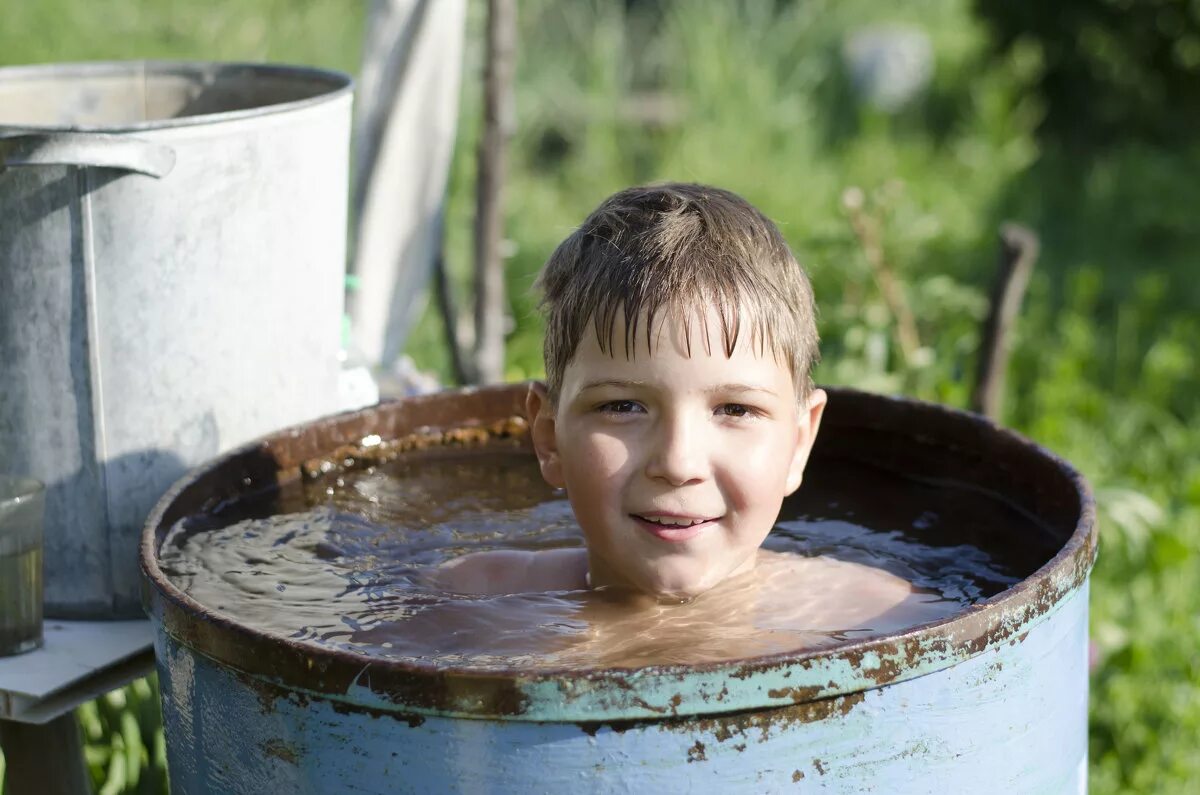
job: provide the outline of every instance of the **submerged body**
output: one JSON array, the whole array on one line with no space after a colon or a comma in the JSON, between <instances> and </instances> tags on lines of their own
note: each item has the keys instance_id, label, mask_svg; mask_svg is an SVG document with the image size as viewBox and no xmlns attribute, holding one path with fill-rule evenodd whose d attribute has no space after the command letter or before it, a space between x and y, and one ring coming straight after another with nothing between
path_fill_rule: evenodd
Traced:
<instances>
[{"instance_id":1,"label":"submerged body","mask_svg":"<svg viewBox=\"0 0 1200 795\"><path fill-rule=\"evenodd\" d=\"M961 609L962 605L877 567L827 556L810 557L759 549L754 566L692 599L661 599L633 590L611 587L598 591L581 612L588 626L565 646L558 642L543 651L553 662L625 667L659 664L697 664L825 646L835 640L883 634L942 619ZM495 597L531 592L587 591L587 551L578 549L542 551L501 551L477 553L453 559L437 572L434 582L442 590L479 597Z\"/></svg>"}]
</instances>

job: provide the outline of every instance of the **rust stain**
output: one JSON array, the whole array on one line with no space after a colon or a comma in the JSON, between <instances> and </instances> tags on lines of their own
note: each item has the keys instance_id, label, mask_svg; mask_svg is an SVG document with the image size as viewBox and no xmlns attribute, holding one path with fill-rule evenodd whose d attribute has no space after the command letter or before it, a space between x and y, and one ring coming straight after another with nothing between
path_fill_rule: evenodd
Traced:
<instances>
[{"instance_id":1,"label":"rust stain","mask_svg":"<svg viewBox=\"0 0 1200 795\"><path fill-rule=\"evenodd\" d=\"M311 702L307 694L277 685L235 670L233 673L240 683L255 696L259 703L260 712L263 716L273 714L276 710L277 704L282 700L301 708L307 708Z\"/></svg>"},{"instance_id":2,"label":"rust stain","mask_svg":"<svg viewBox=\"0 0 1200 795\"><path fill-rule=\"evenodd\" d=\"M816 698L823 692L825 688L818 686L809 686L805 687L790 687L771 689L768 690L768 696L773 699L778 699L789 698L795 703L810 701Z\"/></svg>"},{"instance_id":3,"label":"rust stain","mask_svg":"<svg viewBox=\"0 0 1200 795\"><path fill-rule=\"evenodd\" d=\"M697 740L693 746L688 751L687 763L707 761L705 746L700 740Z\"/></svg>"},{"instance_id":4,"label":"rust stain","mask_svg":"<svg viewBox=\"0 0 1200 795\"><path fill-rule=\"evenodd\" d=\"M668 712L668 708L664 707L658 707L651 704L639 697L633 697L630 702L648 711L662 715Z\"/></svg>"},{"instance_id":5,"label":"rust stain","mask_svg":"<svg viewBox=\"0 0 1200 795\"><path fill-rule=\"evenodd\" d=\"M813 758L813 763L814 767L820 775L824 776L827 772L821 759L817 758Z\"/></svg>"},{"instance_id":6,"label":"rust stain","mask_svg":"<svg viewBox=\"0 0 1200 795\"><path fill-rule=\"evenodd\" d=\"M720 744L732 739L766 741L776 729L785 731L793 726L821 721L836 716L845 716L865 700L865 692L860 692L778 707L747 710L717 715L688 716L621 721L579 722L575 723L582 731L594 737L601 728L607 727L612 731L619 733L635 729L657 728L661 730L687 734L708 733ZM757 737L752 736L757 731Z\"/></svg>"},{"instance_id":7,"label":"rust stain","mask_svg":"<svg viewBox=\"0 0 1200 795\"><path fill-rule=\"evenodd\" d=\"M523 416L511 416L483 425L468 425L446 429L422 428L395 439L381 441L367 447L361 443L341 445L327 454L302 461L299 467L301 475L308 480L315 480L333 472L381 465L397 459L402 455L413 451L449 447L476 447L502 440L522 440L528 434L528 423Z\"/></svg>"},{"instance_id":8,"label":"rust stain","mask_svg":"<svg viewBox=\"0 0 1200 795\"><path fill-rule=\"evenodd\" d=\"M279 738L273 738L259 744L264 754L277 758L291 765L297 765L300 757L299 753L295 747Z\"/></svg>"},{"instance_id":9,"label":"rust stain","mask_svg":"<svg viewBox=\"0 0 1200 795\"><path fill-rule=\"evenodd\" d=\"M427 717L419 714L399 712L333 700L329 702L336 713L347 715L354 715L363 714L371 716L373 719L388 718L398 721L407 723L410 728L415 728L425 724Z\"/></svg>"},{"instance_id":10,"label":"rust stain","mask_svg":"<svg viewBox=\"0 0 1200 795\"><path fill-rule=\"evenodd\" d=\"M797 783L805 777L803 772L798 769L795 769L792 775L792 782Z\"/></svg>"},{"instance_id":11,"label":"rust stain","mask_svg":"<svg viewBox=\"0 0 1200 795\"><path fill-rule=\"evenodd\" d=\"M722 723L711 728L715 739L719 742L722 743L734 736L734 728L736 724Z\"/></svg>"},{"instance_id":12,"label":"rust stain","mask_svg":"<svg viewBox=\"0 0 1200 795\"><path fill-rule=\"evenodd\" d=\"M255 695L259 703L262 715L268 715L274 713L279 702L284 701L302 709L308 709L314 701L328 704L336 713L344 715L368 715L375 719L386 718L408 723L409 727L418 727L426 721L426 717L419 714L395 711L341 701L336 699L316 699L303 692L262 680L247 674L235 671L235 676L244 687Z\"/></svg>"}]
</instances>

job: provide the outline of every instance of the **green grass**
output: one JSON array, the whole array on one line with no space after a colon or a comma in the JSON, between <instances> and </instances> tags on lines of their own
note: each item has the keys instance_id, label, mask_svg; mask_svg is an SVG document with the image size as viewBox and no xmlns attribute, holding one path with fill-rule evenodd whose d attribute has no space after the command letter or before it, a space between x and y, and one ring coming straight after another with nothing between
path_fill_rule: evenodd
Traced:
<instances>
[{"instance_id":1,"label":"green grass","mask_svg":"<svg viewBox=\"0 0 1200 795\"><path fill-rule=\"evenodd\" d=\"M507 206L508 281L514 330L508 341L508 375L517 379L541 374L540 325L529 286L547 253L605 194L653 178L709 181L741 192L777 221L812 274L821 308L824 360L818 379L965 405L1001 220L1017 218L1039 231L1044 249L1016 332L1005 421L1076 464L1095 485L1102 521L1102 548L1092 586L1092 629L1100 659L1091 681L1090 764L1091 792L1186 793L1200 785L1200 631L1195 595L1200 591L1200 321L1200 281L1191 274L1200 242L1200 149L1164 150L1129 144L1085 154L1040 141L1035 132L1043 110L1031 89L1041 68L1040 53L1021 47L1000 63L985 59L986 35L964 0L923 0L894 5L855 0L788 3L669 2L661 19L625 18L619 3L528 0L520 5L522 50L518 73L518 120ZM332 0L224 0L202 4L160 1L0 0L0 63L139 57L269 59L356 69L363 4ZM927 97L892 118L859 108L848 97L837 64L841 35L866 20L922 22L932 39L939 66ZM924 351L908 363L898 354L890 317L840 203L850 186L860 187L917 318ZM463 112L448 209L448 254L460 288L468 282L479 83L471 78L463 90ZM88 735L97 784L115 781L114 762L125 751L125 776L135 761L119 719ZM428 312L411 336L409 350L422 366L449 373L440 327ZM145 728L139 787L155 779L155 730ZM473 6L469 75L478 74L480 4ZM638 116L647 95L659 114L653 124Z\"/></svg>"}]
</instances>

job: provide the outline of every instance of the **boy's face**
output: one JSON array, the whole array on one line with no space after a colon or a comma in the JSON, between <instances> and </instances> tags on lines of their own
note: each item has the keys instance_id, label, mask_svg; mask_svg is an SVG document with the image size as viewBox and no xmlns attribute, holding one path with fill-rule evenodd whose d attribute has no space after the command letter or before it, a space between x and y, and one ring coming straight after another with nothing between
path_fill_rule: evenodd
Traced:
<instances>
[{"instance_id":1,"label":"boy's face","mask_svg":"<svg viewBox=\"0 0 1200 795\"><path fill-rule=\"evenodd\" d=\"M664 312L654 325L652 350L648 355L639 325L640 346L632 359L623 357L624 328L617 322L615 355L604 354L593 334L586 334L565 372L557 405L550 404L541 385L531 388L527 406L542 473L550 485L565 488L588 546L589 570L593 586L618 584L661 595L692 597L753 566L756 552L775 522L784 497L798 488L827 397L818 389L801 406L788 367L776 362L769 349L759 356L745 333L740 336L732 356L725 357L717 315L691 324L690 350L680 318Z\"/></svg>"}]
</instances>

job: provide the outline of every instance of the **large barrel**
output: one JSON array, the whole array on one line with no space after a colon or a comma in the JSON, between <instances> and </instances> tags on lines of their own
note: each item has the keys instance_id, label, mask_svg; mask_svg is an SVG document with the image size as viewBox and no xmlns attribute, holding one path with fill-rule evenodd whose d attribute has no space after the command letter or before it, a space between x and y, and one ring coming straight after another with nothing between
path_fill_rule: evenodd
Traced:
<instances>
[{"instance_id":1,"label":"large barrel","mask_svg":"<svg viewBox=\"0 0 1200 795\"><path fill-rule=\"evenodd\" d=\"M338 343L343 302L351 81L340 73L282 66L203 63L125 62L0 68L0 472L34 476L47 484L45 539L46 614L62 618L104 618L140 615L137 538L148 511L166 488L191 467L271 430L337 411Z\"/></svg>"},{"instance_id":2,"label":"large barrel","mask_svg":"<svg viewBox=\"0 0 1200 795\"><path fill-rule=\"evenodd\" d=\"M1004 496L1019 511L1034 519L994 542L1023 551L1052 548L1019 583L948 618L895 634L794 653L700 665L571 671L481 670L380 659L306 645L238 623L186 596L163 576L157 557L166 532L182 518L295 477L298 464L374 434L393 439L424 429L491 423L522 412L523 387L512 386L412 398L278 432L191 473L164 497L148 520L141 553L156 641L172 790L176 793L286 791L559 793L564 792L1085 792L1087 750L1087 579L1096 551L1094 509L1087 485L1069 466L1029 442L978 417L915 402L834 389L810 468L845 458Z\"/></svg>"}]
</instances>

